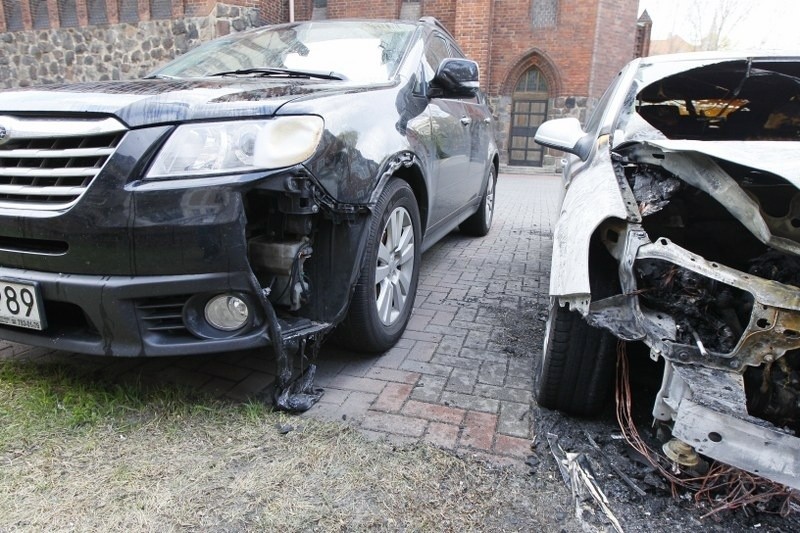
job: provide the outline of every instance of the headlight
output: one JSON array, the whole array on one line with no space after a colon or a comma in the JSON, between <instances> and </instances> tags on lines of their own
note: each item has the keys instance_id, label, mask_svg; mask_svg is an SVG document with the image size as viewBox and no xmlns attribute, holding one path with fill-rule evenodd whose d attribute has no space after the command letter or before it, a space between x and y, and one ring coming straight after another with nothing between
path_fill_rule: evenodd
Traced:
<instances>
[{"instance_id":1,"label":"headlight","mask_svg":"<svg viewBox=\"0 0 800 533\"><path fill-rule=\"evenodd\" d=\"M251 120L180 125L172 134L160 151L145 177L153 179L200 176L278 168L299 164L313 155L321 139L324 122L319 116L289 116L257 121Z\"/></svg>"}]
</instances>

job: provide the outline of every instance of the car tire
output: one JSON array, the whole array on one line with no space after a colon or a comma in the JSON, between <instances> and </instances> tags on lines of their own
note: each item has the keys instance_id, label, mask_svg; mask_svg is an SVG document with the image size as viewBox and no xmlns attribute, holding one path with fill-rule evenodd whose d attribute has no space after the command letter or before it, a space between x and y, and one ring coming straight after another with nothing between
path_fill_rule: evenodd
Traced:
<instances>
[{"instance_id":1,"label":"car tire","mask_svg":"<svg viewBox=\"0 0 800 533\"><path fill-rule=\"evenodd\" d=\"M468 235L479 237L487 235L491 228L494 212L496 183L497 179L494 165L490 165L489 173L486 185L478 211L460 224L459 229L464 233Z\"/></svg>"},{"instance_id":2,"label":"car tire","mask_svg":"<svg viewBox=\"0 0 800 533\"><path fill-rule=\"evenodd\" d=\"M578 416L597 416L603 409L613 388L617 338L605 330L590 326L579 313L559 306L553 298L546 328L544 346L537 386L537 402L539 406Z\"/></svg>"},{"instance_id":3,"label":"car tire","mask_svg":"<svg viewBox=\"0 0 800 533\"><path fill-rule=\"evenodd\" d=\"M393 346L404 332L412 311L417 288L421 255L420 249L422 236L418 204L410 186L399 178L388 182L377 202L369 223L367 247L364 252L360 276L354 291L347 316L336 332L337 343L355 351L371 353L384 352Z\"/></svg>"}]
</instances>

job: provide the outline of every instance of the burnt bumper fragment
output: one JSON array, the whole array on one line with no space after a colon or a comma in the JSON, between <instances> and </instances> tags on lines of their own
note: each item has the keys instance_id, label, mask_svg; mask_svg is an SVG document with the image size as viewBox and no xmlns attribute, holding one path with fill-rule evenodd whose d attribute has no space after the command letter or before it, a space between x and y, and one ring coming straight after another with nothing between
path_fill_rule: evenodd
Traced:
<instances>
[{"instance_id":1,"label":"burnt bumper fragment","mask_svg":"<svg viewBox=\"0 0 800 533\"><path fill-rule=\"evenodd\" d=\"M717 460L760 475L793 488L800 489L800 438L794 437L790 431L776 427L761 419L748 415L744 383L741 375L730 372L668 362L661 390L654 411L655 416L663 420L674 420L672 431L674 436L691 445L699 452Z\"/></svg>"},{"instance_id":2,"label":"burnt bumper fragment","mask_svg":"<svg viewBox=\"0 0 800 533\"><path fill-rule=\"evenodd\" d=\"M135 356L173 356L249 349L270 346L271 340L262 307L251 288L249 273L218 273L185 275L125 277L56 274L0 267L0 279L19 280L34 284L41 295L42 311L48 325L45 331L2 325L3 338L16 342L96 355ZM247 322L241 329L231 332L221 331L202 325L203 308L209 299L218 294L233 294L246 301L251 312ZM280 318L284 342L291 342L301 333L322 329L328 325L297 317Z\"/></svg>"}]
</instances>

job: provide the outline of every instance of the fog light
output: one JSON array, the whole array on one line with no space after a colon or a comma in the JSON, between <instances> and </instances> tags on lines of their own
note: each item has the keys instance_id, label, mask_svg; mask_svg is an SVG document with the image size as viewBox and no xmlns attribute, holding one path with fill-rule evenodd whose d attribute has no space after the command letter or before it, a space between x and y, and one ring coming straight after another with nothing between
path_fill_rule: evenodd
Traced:
<instances>
[{"instance_id":1,"label":"fog light","mask_svg":"<svg viewBox=\"0 0 800 533\"><path fill-rule=\"evenodd\" d=\"M205 307L205 317L209 324L217 329L225 331L232 331L241 328L248 321L249 311L247 305L243 300L235 296L229 295L219 295L209 300Z\"/></svg>"}]
</instances>

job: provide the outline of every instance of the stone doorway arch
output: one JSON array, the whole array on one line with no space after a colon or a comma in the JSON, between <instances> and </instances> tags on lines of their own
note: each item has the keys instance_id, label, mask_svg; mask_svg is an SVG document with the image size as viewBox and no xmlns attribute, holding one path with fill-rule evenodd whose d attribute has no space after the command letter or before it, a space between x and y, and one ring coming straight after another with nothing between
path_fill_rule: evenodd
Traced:
<instances>
[{"instance_id":1,"label":"stone doorway arch","mask_svg":"<svg viewBox=\"0 0 800 533\"><path fill-rule=\"evenodd\" d=\"M512 95L511 122L509 144L509 165L542 167L544 148L533 140L538 127L547 119L550 94L546 78L539 68L534 66L525 71L518 80Z\"/></svg>"},{"instance_id":2,"label":"stone doorway arch","mask_svg":"<svg viewBox=\"0 0 800 533\"><path fill-rule=\"evenodd\" d=\"M533 49L522 56L510 70L503 85L501 94L510 100L508 119L509 123L506 150L509 165L541 167L545 158L545 150L533 140L536 131L541 123L548 119L555 96L559 94L561 89L559 76L551 61L540 51Z\"/></svg>"}]
</instances>

